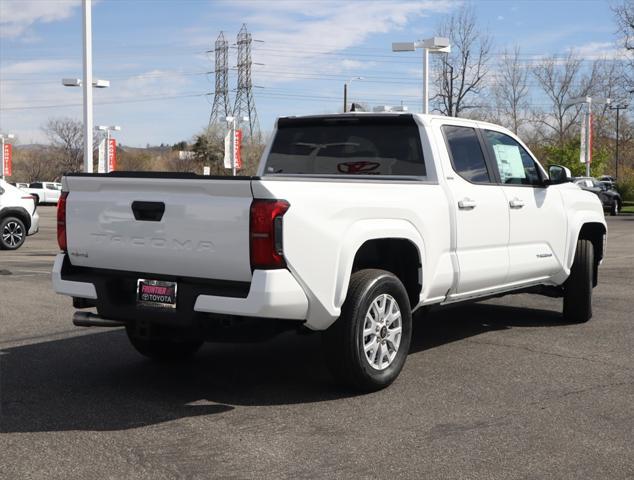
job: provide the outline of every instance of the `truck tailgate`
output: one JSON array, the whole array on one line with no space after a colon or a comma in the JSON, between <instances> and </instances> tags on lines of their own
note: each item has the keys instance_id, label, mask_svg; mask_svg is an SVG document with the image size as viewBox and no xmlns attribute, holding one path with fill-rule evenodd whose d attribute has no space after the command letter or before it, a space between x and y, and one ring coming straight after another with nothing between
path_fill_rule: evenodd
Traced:
<instances>
[{"instance_id":1,"label":"truck tailgate","mask_svg":"<svg viewBox=\"0 0 634 480\"><path fill-rule=\"evenodd\" d=\"M249 214L252 197L250 177L219 179L203 178L72 176L64 178L64 189L69 192L66 209L68 254L72 265L155 274L235 281L251 281L251 274L249 251Z\"/></svg>"}]
</instances>

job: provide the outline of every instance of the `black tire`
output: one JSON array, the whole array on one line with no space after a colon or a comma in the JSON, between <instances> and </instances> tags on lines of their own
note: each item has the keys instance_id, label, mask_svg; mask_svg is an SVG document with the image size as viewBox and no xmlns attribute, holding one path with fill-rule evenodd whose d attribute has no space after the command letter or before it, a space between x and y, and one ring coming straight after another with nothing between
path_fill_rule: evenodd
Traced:
<instances>
[{"instance_id":1,"label":"black tire","mask_svg":"<svg viewBox=\"0 0 634 480\"><path fill-rule=\"evenodd\" d=\"M16 217L6 217L0 220L0 249L7 250L15 250L22 246L27 236L27 231L23 222L23 221Z\"/></svg>"},{"instance_id":2,"label":"black tire","mask_svg":"<svg viewBox=\"0 0 634 480\"><path fill-rule=\"evenodd\" d=\"M354 273L351 278L346 299L343 305L340 318L328 329L322 335L325 359L333 376L343 384L356 390L367 392L379 390L388 386L396 379L405 364L411 340L411 309L407 293L399 279L390 272L374 269L366 269ZM399 346L393 350L394 343L385 336L391 331L385 327L366 337L362 336L367 314L374 301L379 299L385 293L389 302L395 301L401 314L400 319L401 334ZM368 355L376 357L381 352L380 364L387 363L387 367L380 369L372 366L363 344L368 345L375 340L379 349L373 353L371 349ZM389 355L396 353L389 364Z\"/></svg>"},{"instance_id":3,"label":"black tire","mask_svg":"<svg viewBox=\"0 0 634 480\"><path fill-rule=\"evenodd\" d=\"M621 207L620 202L617 200L615 200L612 205L610 212L611 217L612 216L616 216L620 213Z\"/></svg>"},{"instance_id":4,"label":"black tire","mask_svg":"<svg viewBox=\"0 0 634 480\"><path fill-rule=\"evenodd\" d=\"M158 338L145 338L137 336L134 332L132 328L125 328L131 344L139 353L151 359L166 362L181 361L191 356L199 350L203 343L203 341L194 340L180 341Z\"/></svg>"},{"instance_id":5,"label":"black tire","mask_svg":"<svg viewBox=\"0 0 634 480\"><path fill-rule=\"evenodd\" d=\"M592 299L593 279L594 257L594 248L592 242L586 239L578 240L574 259L569 278L565 281L564 288L563 317L567 321L573 323L580 323L587 322L592 316Z\"/></svg>"}]
</instances>

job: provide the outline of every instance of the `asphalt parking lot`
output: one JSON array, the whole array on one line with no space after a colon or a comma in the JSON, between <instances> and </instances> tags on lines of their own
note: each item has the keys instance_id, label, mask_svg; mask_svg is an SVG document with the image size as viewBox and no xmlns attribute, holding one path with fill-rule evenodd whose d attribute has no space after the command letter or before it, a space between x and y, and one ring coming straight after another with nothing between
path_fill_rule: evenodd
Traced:
<instances>
[{"instance_id":1,"label":"asphalt parking lot","mask_svg":"<svg viewBox=\"0 0 634 480\"><path fill-rule=\"evenodd\" d=\"M54 207L41 207L42 229L17 252L0 252L0 478L150 478L450 478L613 479L634 477L634 370L633 353L634 215L609 218L609 246L595 293L594 318L583 326L561 323L560 300L524 294L440 310L415 323L413 345L404 370L394 386L375 394L354 396L335 385L322 364L319 337L287 334L263 344L207 344L191 362L169 366L154 364L133 351L121 329L83 329L72 326L70 299L52 294L49 273L56 250Z\"/></svg>"}]
</instances>

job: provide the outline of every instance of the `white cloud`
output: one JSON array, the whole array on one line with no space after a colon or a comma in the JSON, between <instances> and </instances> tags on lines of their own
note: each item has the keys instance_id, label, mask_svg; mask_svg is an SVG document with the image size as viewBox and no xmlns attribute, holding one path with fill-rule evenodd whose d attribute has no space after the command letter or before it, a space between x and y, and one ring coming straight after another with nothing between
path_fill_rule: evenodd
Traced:
<instances>
[{"instance_id":1,"label":"white cloud","mask_svg":"<svg viewBox=\"0 0 634 480\"><path fill-rule=\"evenodd\" d=\"M0 37L17 37L26 33L29 27L38 22L46 23L65 19L71 16L75 8L81 5L80 0L58 0L54 1L20 0L2 0L0 3Z\"/></svg>"},{"instance_id":2,"label":"white cloud","mask_svg":"<svg viewBox=\"0 0 634 480\"><path fill-rule=\"evenodd\" d=\"M265 64L254 68L255 83L268 85L297 80L287 72L318 72L332 74L353 71L355 67L362 69L371 66L371 57L366 63L356 59L345 58L345 50L362 45L373 35L397 32L403 29L413 21L432 14L446 12L457 4L450 0L431 1L342 2L338 1L272 2L234 1L226 4L226 8L239 9L254 40L262 41L253 43L253 61ZM217 35L207 35L195 27L186 32L192 44L201 45L212 45ZM233 44L236 32L225 32L225 37ZM390 42L386 42L384 55L390 53ZM397 34L393 40L399 40Z\"/></svg>"},{"instance_id":3,"label":"white cloud","mask_svg":"<svg viewBox=\"0 0 634 480\"><path fill-rule=\"evenodd\" d=\"M607 59L616 59L624 57L625 50L617 45L613 42L590 42L573 48L574 52L582 58L590 60Z\"/></svg>"}]
</instances>

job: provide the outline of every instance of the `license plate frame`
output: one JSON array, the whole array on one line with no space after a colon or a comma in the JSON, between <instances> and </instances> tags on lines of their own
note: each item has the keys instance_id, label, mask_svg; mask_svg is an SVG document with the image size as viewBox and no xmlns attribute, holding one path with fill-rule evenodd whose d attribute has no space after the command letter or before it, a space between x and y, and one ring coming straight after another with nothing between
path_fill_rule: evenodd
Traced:
<instances>
[{"instance_id":1,"label":"license plate frame","mask_svg":"<svg viewBox=\"0 0 634 480\"><path fill-rule=\"evenodd\" d=\"M156 280L152 279L143 279L139 278L137 281L136 300L137 306L159 309L166 309L171 310L176 308L177 304L177 282L173 281Z\"/></svg>"}]
</instances>

